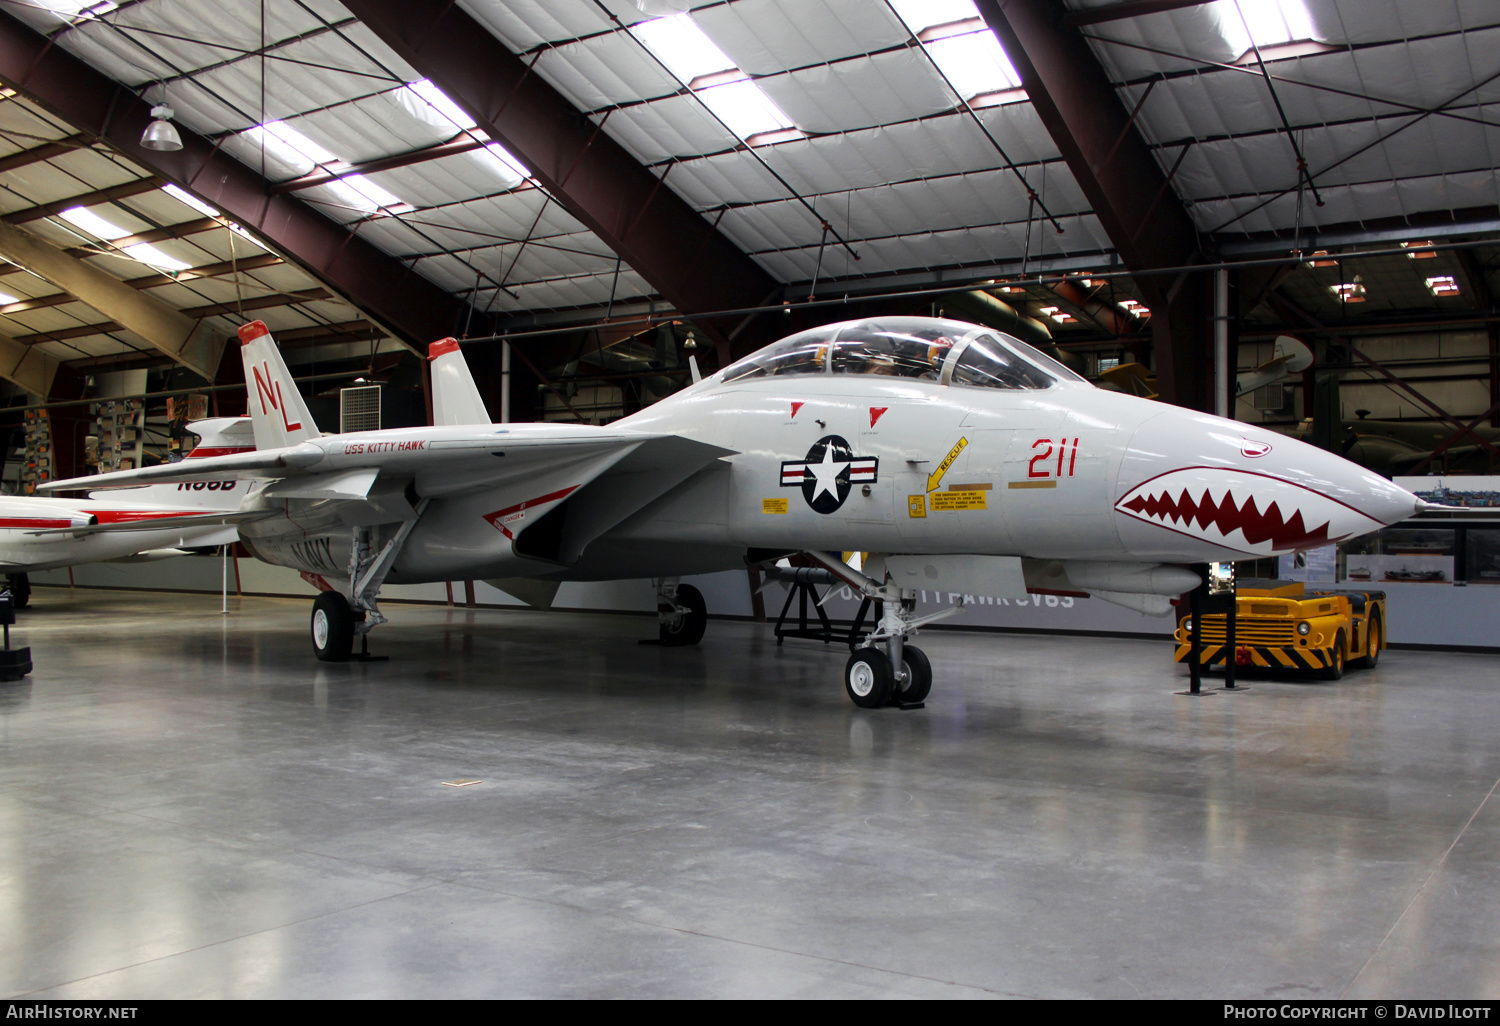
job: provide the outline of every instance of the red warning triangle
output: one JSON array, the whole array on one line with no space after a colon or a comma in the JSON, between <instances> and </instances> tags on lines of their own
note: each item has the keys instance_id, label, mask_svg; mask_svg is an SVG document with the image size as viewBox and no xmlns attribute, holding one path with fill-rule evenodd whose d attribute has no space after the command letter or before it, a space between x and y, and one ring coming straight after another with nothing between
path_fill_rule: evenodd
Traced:
<instances>
[{"instance_id":1,"label":"red warning triangle","mask_svg":"<svg viewBox=\"0 0 1500 1026\"><path fill-rule=\"evenodd\" d=\"M888 411L888 408L880 408L872 407L869 409L870 415L870 426L873 428L882 415Z\"/></svg>"},{"instance_id":2,"label":"red warning triangle","mask_svg":"<svg viewBox=\"0 0 1500 1026\"><path fill-rule=\"evenodd\" d=\"M794 419L800 409L804 404L804 402L791 402L791 415Z\"/></svg>"}]
</instances>

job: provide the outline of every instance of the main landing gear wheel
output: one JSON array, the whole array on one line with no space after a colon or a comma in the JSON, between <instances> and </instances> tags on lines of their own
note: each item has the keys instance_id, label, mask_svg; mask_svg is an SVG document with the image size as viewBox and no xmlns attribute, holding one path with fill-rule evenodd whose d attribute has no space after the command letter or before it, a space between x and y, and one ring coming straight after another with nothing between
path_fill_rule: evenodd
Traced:
<instances>
[{"instance_id":1,"label":"main landing gear wheel","mask_svg":"<svg viewBox=\"0 0 1500 1026\"><path fill-rule=\"evenodd\" d=\"M889 703L894 687L894 676L888 655L875 648L867 647L856 650L846 663L845 674L846 693L857 706L864 708L878 708Z\"/></svg>"},{"instance_id":2,"label":"main landing gear wheel","mask_svg":"<svg viewBox=\"0 0 1500 1026\"><path fill-rule=\"evenodd\" d=\"M923 702L930 692L932 684L932 668L929 658L919 649L910 645L903 645L902 650L903 667L907 675L904 688L899 681L893 689L892 700L895 704L910 705Z\"/></svg>"},{"instance_id":3,"label":"main landing gear wheel","mask_svg":"<svg viewBox=\"0 0 1500 1026\"><path fill-rule=\"evenodd\" d=\"M659 628L659 640L661 645L674 647L696 645L704 636L707 620L706 603L700 591L691 585L677 585L675 607L662 621Z\"/></svg>"},{"instance_id":4,"label":"main landing gear wheel","mask_svg":"<svg viewBox=\"0 0 1500 1026\"><path fill-rule=\"evenodd\" d=\"M31 588L28 575L24 573L8 575L7 581L11 596L13 609L23 609L28 607L31 594Z\"/></svg>"},{"instance_id":5,"label":"main landing gear wheel","mask_svg":"<svg viewBox=\"0 0 1500 1026\"><path fill-rule=\"evenodd\" d=\"M353 613L346 599L339 592L325 591L319 595L314 604L311 619L311 634L316 658L321 661L338 662L347 661L351 658L355 623Z\"/></svg>"}]
</instances>

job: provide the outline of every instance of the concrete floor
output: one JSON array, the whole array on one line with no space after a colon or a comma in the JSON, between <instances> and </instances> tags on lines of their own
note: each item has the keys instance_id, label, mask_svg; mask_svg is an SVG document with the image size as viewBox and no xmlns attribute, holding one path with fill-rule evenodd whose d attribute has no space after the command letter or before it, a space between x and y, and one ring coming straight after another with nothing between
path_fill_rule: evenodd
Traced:
<instances>
[{"instance_id":1,"label":"concrete floor","mask_svg":"<svg viewBox=\"0 0 1500 1026\"><path fill-rule=\"evenodd\" d=\"M1500 688L1493 656L1396 651L1338 684L1261 680L1246 694L1183 698L1166 642L937 632L922 635L938 679L926 710L861 712L841 692L842 649L791 640L778 650L766 626L714 621L700 650L637 646L655 625L642 617L387 606L394 623L374 635L391 663L316 665L305 636L309 602L249 597L221 617L217 597L39 588L16 639L33 646L37 669L25 682L0 685L0 992L13 997L984 997L1500 997Z\"/></svg>"}]
</instances>

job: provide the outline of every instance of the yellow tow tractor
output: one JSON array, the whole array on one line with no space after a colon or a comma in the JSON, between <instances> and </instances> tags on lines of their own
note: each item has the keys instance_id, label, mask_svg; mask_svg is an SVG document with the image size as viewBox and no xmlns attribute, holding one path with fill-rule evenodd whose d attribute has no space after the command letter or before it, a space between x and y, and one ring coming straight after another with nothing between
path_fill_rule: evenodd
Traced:
<instances>
[{"instance_id":1,"label":"yellow tow tractor","mask_svg":"<svg viewBox=\"0 0 1500 1026\"><path fill-rule=\"evenodd\" d=\"M1386 644L1386 595L1379 591L1306 591L1303 582L1255 580L1240 582L1236 596L1236 631L1233 657L1238 667L1314 671L1327 680L1340 680L1345 667L1373 668ZM1227 656L1226 615L1204 615L1201 625L1201 666L1223 665ZM1182 617L1177 625L1175 662L1187 662L1190 652L1189 617Z\"/></svg>"}]
</instances>

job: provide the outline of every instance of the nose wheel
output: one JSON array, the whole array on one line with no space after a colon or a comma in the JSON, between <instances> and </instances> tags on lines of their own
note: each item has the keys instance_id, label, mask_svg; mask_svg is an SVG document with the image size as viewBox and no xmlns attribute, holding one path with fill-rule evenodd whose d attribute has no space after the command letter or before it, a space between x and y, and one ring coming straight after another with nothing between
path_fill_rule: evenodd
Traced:
<instances>
[{"instance_id":1,"label":"nose wheel","mask_svg":"<svg viewBox=\"0 0 1500 1026\"><path fill-rule=\"evenodd\" d=\"M924 653L914 646L904 644L902 654L902 675L895 674L889 655L878 648L868 646L856 650L847 661L845 669L845 686L848 697L860 708L877 708L887 705L909 707L922 703L931 691L932 671L930 662Z\"/></svg>"}]
</instances>

